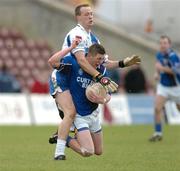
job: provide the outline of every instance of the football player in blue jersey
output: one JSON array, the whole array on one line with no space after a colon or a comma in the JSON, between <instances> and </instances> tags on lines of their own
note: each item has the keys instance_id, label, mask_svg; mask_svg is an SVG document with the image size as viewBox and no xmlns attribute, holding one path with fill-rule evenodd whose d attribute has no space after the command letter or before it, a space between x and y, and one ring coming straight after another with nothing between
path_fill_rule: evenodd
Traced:
<instances>
[{"instance_id":1,"label":"football player in blue jersey","mask_svg":"<svg viewBox=\"0 0 180 171\"><path fill-rule=\"evenodd\" d=\"M180 85L179 87L180 79L180 59L178 55L171 49L171 41L169 37L167 36L161 36L160 39L160 51L157 53L156 58L156 73L155 77L158 81L157 90L155 100L155 112L154 110L155 115L154 120L155 118L155 123L154 127L155 131L153 135L149 140L153 142L162 140L162 125L161 121L162 117L162 111L166 101L171 100L177 103L177 107L180 108Z\"/></svg>"},{"instance_id":2,"label":"football player in blue jersey","mask_svg":"<svg viewBox=\"0 0 180 171\"><path fill-rule=\"evenodd\" d=\"M77 6L75 10L75 16L77 20L77 26L72 29L66 36L64 40L63 46L62 48L63 50L70 47L72 43L73 40L77 38L81 40L79 44L73 49L70 51L68 55L70 54L74 56L77 60L83 71L85 71L91 75L95 81L99 82L108 90L106 91L112 92L116 91L118 87L117 84L107 77L106 78L99 72L89 64L85 57L88 52L88 50L91 45L95 43L99 43L99 41L97 37L91 32L91 29L93 25L93 13L91 7L87 4L83 4L78 6ZM59 144L61 144L62 149L62 153L64 153L63 151L65 147L65 144L68 133L71 125L74 119L76 112L70 93L66 90L65 93L61 94L61 98L58 98L58 101L65 99L68 99L68 103L63 104L67 107L63 107L64 117L60 126L58 130ZM136 55L132 56L124 59L125 60L115 61L110 60L106 57L104 60L108 69L118 67L124 68L123 67L132 65L138 63L140 63L140 57ZM57 138L57 136L56 135L49 139L54 141L52 142L56 142L53 138ZM50 59L48 63L52 63Z\"/></svg>"},{"instance_id":3,"label":"football player in blue jersey","mask_svg":"<svg viewBox=\"0 0 180 171\"><path fill-rule=\"evenodd\" d=\"M107 94L106 99L98 97L97 95L93 94L93 98L97 103L93 103L89 101L86 97L85 92L87 86L93 82L93 77L87 73L82 70L76 59L72 56L68 56L62 59L63 64L67 68L58 72L54 75L56 79L51 78L50 84L51 86L51 95L55 95L57 87L63 91L70 90L71 95L77 112L74 122L74 124L78 131L77 134L77 140L72 138L68 137L67 144L74 150L79 153L83 156L89 156L93 154L101 155L102 151L102 134L101 127L98 115L98 103L103 103L110 101L110 95ZM104 60L105 50L100 44L95 44L90 47L87 57L88 62L95 68L104 76L106 72L106 68L102 64ZM55 154L55 160L62 160L62 155L61 150L57 143Z\"/></svg>"},{"instance_id":4,"label":"football player in blue jersey","mask_svg":"<svg viewBox=\"0 0 180 171\"><path fill-rule=\"evenodd\" d=\"M78 38L76 38L73 42L70 47L65 48L65 49L54 54L49 60L50 65L54 68L56 68L52 73L51 77L51 81L55 84L50 84L51 90L54 90L51 93L55 98L56 103L59 109L59 106L61 106L61 110L59 110L62 119L63 119L62 113L64 112L71 113L74 111L71 107L72 106L75 108L67 85L67 88L65 89L59 87L56 82L58 82L60 79L61 81L63 80L58 73L61 71L61 72L65 72L68 76L68 69L70 65L59 61L70 51L75 47L76 47L81 40ZM57 143L57 138L58 136L56 132L49 140L50 143ZM123 60L125 61L129 61L130 65L137 64L139 63L137 61L129 60L131 58L127 57ZM64 150L62 147L60 148L63 149L62 155L61 155L63 159L64 157ZM59 146L60 146L62 145L61 140L59 144L59 139L58 142ZM104 61L106 57L105 55L102 62L104 65ZM64 141L63 144L63 145L65 149L65 145L66 141ZM120 61L113 61L117 63ZM66 81L64 81L64 85L66 83ZM69 82L71 81L69 80L67 81ZM84 70L80 71L83 72L83 71ZM66 100L66 101L64 100L65 98ZM66 86L62 86L64 87ZM68 131L69 133L69 130Z\"/></svg>"}]
</instances>

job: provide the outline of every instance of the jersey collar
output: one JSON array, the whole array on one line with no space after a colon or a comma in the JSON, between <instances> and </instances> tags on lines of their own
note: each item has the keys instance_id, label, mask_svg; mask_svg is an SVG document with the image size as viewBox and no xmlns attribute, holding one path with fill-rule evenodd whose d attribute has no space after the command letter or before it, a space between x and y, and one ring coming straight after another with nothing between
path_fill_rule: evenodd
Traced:
<instances>
[{"instance_id":1,"label":"jersey collar","mask_svg":"<svg viewBox=\"0 0 180 171\"><path fill-rule=\"evenodd\" d=\"M80 24L78 24L76 25L82 29L80 30L82 30L88 34L90 34L90 29L89 32L86 31L84 27Z\"/></svg>"}]
</instances>

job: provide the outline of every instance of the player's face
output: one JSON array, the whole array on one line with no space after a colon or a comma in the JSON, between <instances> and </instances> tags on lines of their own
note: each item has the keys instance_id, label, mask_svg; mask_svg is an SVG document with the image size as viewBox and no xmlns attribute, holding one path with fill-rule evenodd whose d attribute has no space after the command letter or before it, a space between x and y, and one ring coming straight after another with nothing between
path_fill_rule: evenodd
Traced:
<instances>
[{"instance_id":1,"label":"player's face","mask_svg":"<svg viewBox=\"0 0 180 171\"><path fill-rule=\"evenodd\" d=\"M88 28L92 26L93 24L93 13L91 7L82 7L81 10L81 15L77 17L78 21L79 23L80 21L80 25L81 23L83 27Z\"/></svg>"},{"instance_id":2,"label":"player's face","mask_svg":"<svg viewBox=\"0 0 180 171\"><path fill-rule=\"evenodd\" d=\"M162 38L164 39L160 39L160 51L164 53L166 53L171 46L171 45L168 39L166 38Z\"/></svg>"},{"instance_id":3,"label":"player's face","mask_svg":"<svg viewBox=\"0 0 180 171\"><path fill-rule=\"evenodd\" d=\"M96 68L103 63L104 59L104 55L100 54L95 55L97 56L92 57L92 65L95 69Z\"/></svg>"}]
</instances>

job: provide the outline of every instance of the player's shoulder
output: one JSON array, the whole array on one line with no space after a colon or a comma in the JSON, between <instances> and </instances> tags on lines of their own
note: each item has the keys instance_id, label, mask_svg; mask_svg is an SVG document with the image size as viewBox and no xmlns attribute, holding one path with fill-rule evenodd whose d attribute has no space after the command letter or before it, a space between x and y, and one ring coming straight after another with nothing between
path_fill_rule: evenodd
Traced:
<instances>
[{"instance_id":1,"label":"player's shoulder","mask_svg":"<svg viewBox=\"0 0 180 171\"><path fill-rule=\"evenodd\" d=\"M172 57L178 57L178 55L175 51L171 49L169 53L169 56Z\"/></svg>"},{"instance_id":2,"label":"player's shoulder","mask_svg":"<svg viewBox=\"0 0 180 171\"><path fill-rule=\"evenodd\" d=\"M169 57L172 62L180 62L180 58L178 54L174 51L173 50L169 53Z\"/></svg>"},{"instance_id":3,"label":"player's shoulder","mask_svg":"<svg viewBox=\"0 0 180 171\"><path fill-rule=\"evenodd\" d=\"M161 57L162 55L163 54L159 51L156 53L156 57Z\"/></svg>"},{"instance_id":4,"label":"player's shoulder","mask_svg":"<svg viewBox=\"0 0 180 171\"><path fill-rule=\"evenodd\" d=\"M84 31L83 31L79 25L77 25L72 29L71 29L67 35L68 37L68 35L72 37L81 36L79 37L84 37L85 35Z\"/></svg>"},{"instance_id":5,"label":"player's shoulder","mask_svg":"<svg viewBox=\"0 0 180 171\"><path fill-rule=\"evenodd\" d=\"M97 35L93 32L92 31L90 32L91 36L96 37L94 38L98 39Z\"/></svg>"},{"instance_id":6,"label":"player's shoulder","mask_svg":"<svg viewBox=\"0 0 180 171\"><path fill-rule=\"evenodd\" d=\"M93 43L96 43L100 44L100 41L96 35L92 32L90 32L91 39Z\"/></svg>"},{"instance_id":7,"label":"player's shoulder","mask_svg":"<svg viewBox=\"0 0 180 171\"><path fill-rule=\"evenodd\" d=\"M162 60L163 56L163 55L159 50L156 54L156 59L158 60Z\"/></svg>"},{"instance_id":8,"label":"player's shoulder","mask_svg":"<svg viewBox=\"0 0 180 171\"><path fill-rule=\"evenodd\" d=\"M61 60L62 63L73 63L74 61L74 57L71 56L73 55L70 55L66 56L63 58Z\"/></svg>"}]
</instances>

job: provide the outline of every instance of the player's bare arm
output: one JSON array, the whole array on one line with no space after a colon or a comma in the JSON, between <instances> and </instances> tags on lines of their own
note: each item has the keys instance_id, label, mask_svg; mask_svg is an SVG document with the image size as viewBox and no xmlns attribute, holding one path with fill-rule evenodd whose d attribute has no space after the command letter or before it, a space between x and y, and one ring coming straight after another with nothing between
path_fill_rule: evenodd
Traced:
<instances>
[{"instance_id":1,"label":"player's bare arm","mask_svg":"<svg viewBox=\"0 0 180 171\"><path fill-rule=\"evenodd\" d=\"M56 68L55 69L60 67L60 59L61 59L66 55L79 44L81 40L76 38L77 39L74 39L70 47L68 47L62 50L57 52L53 55L52 55L48 61L48 62L52 68Z\"/></svg>"},{"instance_id":2,"label":"player's bare arm","mask_svg":"<svg viewBox=\"0 0 180 171\"><path fill-rule=\"evenodd\" d=\"M132 55L131 57L127 57L122 60L118 61L108 60L106 64L104 64L107 68L108 69L120 68L118 67L122 68L134 65L139 65L141 62L141 57L137 55Z\"/></svg>"},{"instance_id":3,"label":"player's bare arm","mask_svg":"<svg viewBox=\"0 0 180 171\"><path fill-rule=\"evenodd\" d=\"M75 56L79 64L85 72L89 73L90 75L94 76L99 74L99 72L91 66L87 60L86 60L84 51L77 51L75 54Z\"/></svg>"},{"instance_id":4,"label":"player's bare arm","mask_svg":"<svg viewBox=\"0 0 180 171\"><path fill-rule=\"evenodd\" d=\"M113 92L117 91L118 87L118 85L113 81L109 78L105 77L101 74L94 68L90 65L88 61L86 60L84 51L78 51L74 54L79 64L82 68L82 69L88 73L93 76L94 80L97 80L95 81L99 82L106 88L107 92Z\"/></svg>"},{"instance_id":5,"label":"player's bare arm","mask_svg":"<svg viewBox=\"0 0 180 171\"><path fill-rule=\"evenodd\" d=\"M157 71L162 72L164 72L168 74L174 75L174 74L171 68L167 67L168 66L163 66L158 62L157 61L155 66Z\"/></svg>"}]
</instances>

